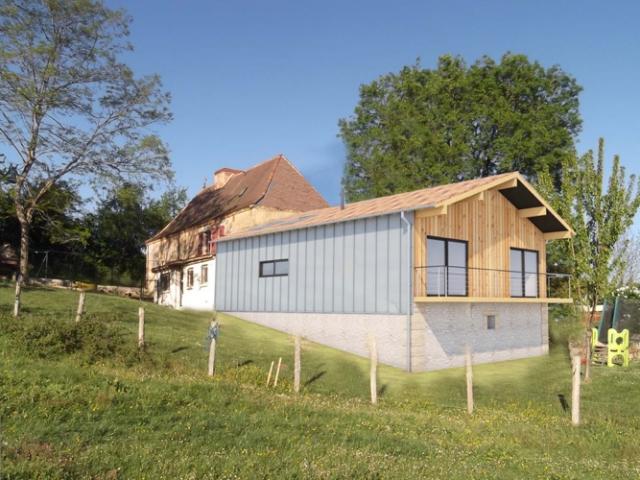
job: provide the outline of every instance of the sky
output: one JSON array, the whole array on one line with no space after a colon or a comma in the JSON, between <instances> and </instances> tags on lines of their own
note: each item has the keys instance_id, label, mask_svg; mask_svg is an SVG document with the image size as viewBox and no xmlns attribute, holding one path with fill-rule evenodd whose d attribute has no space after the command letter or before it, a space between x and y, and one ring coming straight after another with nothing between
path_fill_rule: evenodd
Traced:
<instances>
[{"instance_id":1,"label":"sky","mask_svg":"<svg viewBox=\"0 0 640 480\"><path fill-rule=\"evenodd\" d=\"M159 73L172 97L173 122L156 130L170 146L177 185L186 186L190 195L197 193L205 181L210 184L214 170L224 167L246 168L283 152L333 205L338 202L345 151L338 134L338 120L351 115L358 100L359 86L420 59L423 67L433 67L441 54L461 55L469 64L485 54L497 59L507 51L523 53L547 67L558 64L584 87L580 100L584 125L578 141L578 152L597 147L598 136L605 137L607 160L617 153L629 172L640 173L640 89L637 82L640 77L640 1L561 1L361 1L228 1L106 0L111 7L124 7L132 16L131 40L136 50L126 59L138 74Z\"/></svg>"}]
</instances>

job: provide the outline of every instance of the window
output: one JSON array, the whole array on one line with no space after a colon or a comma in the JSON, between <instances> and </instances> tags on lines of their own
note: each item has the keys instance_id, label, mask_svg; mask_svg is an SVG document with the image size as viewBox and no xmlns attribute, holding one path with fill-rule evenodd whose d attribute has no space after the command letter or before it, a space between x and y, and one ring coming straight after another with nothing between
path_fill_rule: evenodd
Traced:
<instances>
[{"instance_id":1,"label":"window","mask_svg":"<svg viewBox=\"0 0 640 480\"><path fill-rule=\"evenodd\" d=\"M289 272L289 263L288 259L279 259L281 260L266 261L260 262L259 267L259 277L268 277L287 276Z\"/></svg>"},{"instance_id":2,"label":"window","mask_svg":"<svg viewBox=\"0 0 640 480\"><path fill-rule=\"evenodd\" d=\"M168 272L164 272L166 273L161 273L159 280L159 291L163 292L169 289L170 285L170 273Z\"/></svg>"},{"instance_id":3,"label":"window","mask_svg":"<svg viewBox=\"0 0 640 480\"><path fill-rule=\"evenodd\" d=\"M496 318L495 314L487 314L489 315L485 315L486 323L486 328L489 330L495 330L496 326Z\"/></svg>"},{"instance_id":4,"label":"window","mask_svg":"<svg viewBox=\"0 0 640 480\"><path fill-rule=\"evenodd\" d=\"M465 241L447 239L435 237L427 237L427 295L434 296L467 296L467 242Z\"/></svg>"},{"instance_id":5,"label":"window","mask_svg":"<svg viewBox=\"0 0 640 480\"><path fill-rule=\"evenodd\" d=\"M194 284L194 273L193 268L188 268L187 270L186 283L186 287L188 288L192 288Z\"/></svg>"},{"instance_id":6,"label":"window","mask_svg":"<svg viewBox=\"0 0 640 480\"><path fill-rule=\"evenodd\" d=\"M208 265L203 265L201 266L200 279L200 284L205 286L208 282Z\"/></svg>"},{"instance_id":7,"label":"window","mask_svg":"<svg viewBox=\"0 0 640 480\"><path fill-rule=\"evenodd\" d=\"M199 255L207 255L211 253L211 233L210 229L200 233L199 242Z\"/></svg>"},{"instance_id":8,"label":"window","mask_svg":"<svg viewBox=\"0 0 640 480\"><path fill-rule=\"evenodd\" d=\"M538 297L538 251L511 248L510 253L510 292L512 297Z\"/></svg>"}]
</instances>

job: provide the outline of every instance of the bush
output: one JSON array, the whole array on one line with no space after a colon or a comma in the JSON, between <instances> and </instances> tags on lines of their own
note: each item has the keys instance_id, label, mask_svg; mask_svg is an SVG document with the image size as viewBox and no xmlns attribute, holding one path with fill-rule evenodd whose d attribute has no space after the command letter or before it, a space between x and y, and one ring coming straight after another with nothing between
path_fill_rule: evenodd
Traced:
<instances>
[{"instance_id":1,"label":"bush","mask_svg":"<svg viewBox=\"0 0 640 480\"><path fill-rule=\"evenodd\" d=\"M126 358L130 358L132 347L127 345L122 329L115 326L112 322L118 317L110 315L88 315L78 322L56 317L33 316L26 315L17 320L7 315L3 315L1 321L1 332L11 337L15 347L27 355L32 357L54 359L66 355L77 355L90 364L101 360L120 356Z\"/></svg>"}]
</instances>

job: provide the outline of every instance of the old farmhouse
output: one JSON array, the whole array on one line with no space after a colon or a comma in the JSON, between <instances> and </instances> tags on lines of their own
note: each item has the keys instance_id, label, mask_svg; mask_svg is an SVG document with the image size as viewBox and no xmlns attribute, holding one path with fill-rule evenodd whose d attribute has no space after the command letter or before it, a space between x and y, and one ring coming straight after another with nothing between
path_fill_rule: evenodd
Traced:
<instances>
[{"instance_id":1,"label":"old farmhouse","mask_svg":"<svg viewBox=\"0 0 640 480\"><path fill-rule=\"evenodd\" d=\"M326 201L305 179L301 174L282 154L245 171L227 168L223 168L215 172L213 184L199 192L169 224L147 242L146 290L152 294L157 303L174 307L213 310L214 304L216 260L216 241L224 236L270 220L284 218L298 213L327 207Z\"/></svg>"},{"instance_id":2,"label":"old farmhouse","mask_svg":"<svg viewBox=\"0 0 640 480\"><path fill-rule=\"evenodd\" d=\"M358 202L341 207L322 208L274 220L218 239L215 291L216 309L324 344L361 355L367 354L367 338L372 335L376 337L381 362L414 371L439 369L463 364L465 345L472 349L475 362L489 362L545 354L548 350L548 303L570 301L570 278L547 272L545 242L572 237L572 229L519 173L510 173Z\"/></svg>"}]
</instances>

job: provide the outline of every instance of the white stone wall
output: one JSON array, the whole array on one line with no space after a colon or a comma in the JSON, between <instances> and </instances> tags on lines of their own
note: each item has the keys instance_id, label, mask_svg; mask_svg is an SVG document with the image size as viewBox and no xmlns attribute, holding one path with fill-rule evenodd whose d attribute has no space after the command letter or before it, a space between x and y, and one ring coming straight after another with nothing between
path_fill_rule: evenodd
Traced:
<instances>
[{"instance_id":1,"label":"white stone wall","mask_svg":"<svg viewBox=\"0 0 640 480\"><path fill-rule=\"evenodd\" d=\"M180 308L186 308L198 310L206 310L211 311L214 309L215 291L215 273L216 263L215 258L203 262L193 263L183 267L183 280L184 284L183 289L182 300ZM187 280L187 270L193 267L194 277L194 282L192 288L187 288L186 282ZM201 276L201 269L202 265L208 265L208 279L206 283L203 282Z\"/></svg>"},{"instance_id":2,"label":"white stone wall","mask_svg":"<svg viewBox=\"0 0 640 480\"><path fill-rule=\"evenodd\" d=\"M358 314L325 314L303 313L239 312L230 312L230 314L259 324L292 334L299 334L309 340L362 356L368 356L368 335L373 335L376 340L379 362L401 368L406 368L407 361L406 350L406 315Z\"/></svg>"},{"instance_id":3,"label":"white stone wall","mask_svg":"<svg viewBox=\"0 0 640 480\"><path fill-rule=\"evenodd\" d=\"M467 304L463 303L435 303L433 304L416 304L412 318L412 362L414 371L435 370L464 365L465 344L472 348L474 363L486 363L542 355L548 353L548 308L546 304L484 303ZM486 316L490 314L496 315L495 330L488 330Z\"/></svg>"},{"instance_id":4,"label":"white stone wall","mask_svg":"<svg viewBox=\"0 0 640 480\"><path fill-rule=\"evenodd\" d=\"M157 304L168 306L175 308L179 308L180 300L180 271L175 269L170 270L170 284L168 289L162 292L159 292L157 286L159 285L161 273L155 273L154 300Z\"/></svg>"}]
</instances>

